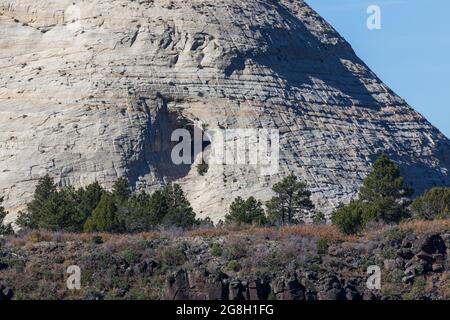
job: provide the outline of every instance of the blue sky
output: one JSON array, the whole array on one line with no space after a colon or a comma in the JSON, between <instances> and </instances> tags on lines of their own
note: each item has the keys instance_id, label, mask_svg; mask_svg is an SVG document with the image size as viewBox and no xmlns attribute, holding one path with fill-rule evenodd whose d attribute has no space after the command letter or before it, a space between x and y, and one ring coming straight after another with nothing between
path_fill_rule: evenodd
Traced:
<instances>
[{"instance_id":1,"label":"blue sky","mask_svg":"<svg viewBox=\"0 0 450 320\"><path fill-rule=\"evenodd\" d=\"M306 0L308 4L337 29L340 34L350 43L360 58L391 88L450 138L450 0ZM381 9L381 30L369 30L365 24L369 15L366 11L370 5L378 5Z\"/></svg>"}]
</instances>

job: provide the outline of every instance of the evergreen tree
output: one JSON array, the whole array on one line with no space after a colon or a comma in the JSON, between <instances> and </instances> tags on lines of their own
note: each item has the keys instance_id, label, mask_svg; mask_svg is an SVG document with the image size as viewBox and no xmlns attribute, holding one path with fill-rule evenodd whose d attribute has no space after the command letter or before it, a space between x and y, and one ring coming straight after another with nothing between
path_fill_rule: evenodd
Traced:
<instances>
[{"instance_id":1,"label":"evergreen tree","mask_svg":"<svg viewBox=\"0 0 450 320\"><path fill-rule=\"evenodd\" d=\"M127 202L131 195L131 194L128 182L125 178L121 177L116 180L116 181L113 186L112 191L112 195L119 204L122 204Z\"/></svg>"},{"instance_id":2,"label":"evergreen tree","mask_svg":"<svg viewBox=\"0 0 450 320\"><path fill-rule=\"evenodd\" d=\"M38 181L34 194L33 200L28 204L26 212L21 212L18 217L17 224L21 227L26 227L30 228L35 229L39 228L39 222L42 216L42 210L45 204L50 197L52 195L57 192L57 189L53 179L48 175L46 175Z\"/></svg>"},{"instance_id":3,"label":"evergreen tree","mask_svg":"<svg viewBox=\"0 0 450 320\"><path fill-rule=\"evenodd\" d=\"M348 205L344 205L337 208L333 214L331 219L333 224L337 226L340 231L346 234L355 234L362 229L364 212L365 208L363 204L359 201L351 201Z\"/></svg>"},{"instance_id":4,"label":"evergreen tree","mask_svg":"<svg viewBox=\"0 0 450 320\"><path fill-rule=\"evenodd\" d=\"M366 215L371 215L373 219L379 219L389 223L392 222L398 222L403 218L408 216L407 206L410 204L406 199L413 194L413 190L404 185L404 178L401 176L399 167L383 153L374 163L371 173L365 178L359 194L359 200L368 206Z\"/></svg>"},{"instance_id":5,"label":"evergreen tree","mask_svg":"<svg viewBox=\"0 0 450 320\"><path fill-rule=\"evenodd\" d=\"M186 198L182 189L179 184L169 184L162 189L163 197L166 203L168 210L161 223L166 226L174 226L182 228L189 228L195 225L196 221L195 214L189 202ZM158 204L158 210L160 207Z\"/></svg>"},{"instance_id":6,"label":"evergreen tree","mask_svg":"<svg viewBox=\"0 0 450 320\"><path fill-rule=\"evenodd\" d=\"M277 195L274 197L266 204L270 220L275 223L281 225L301 222L305 213L314 209L314 206L310 198L311 192L306 188L306 184L300 181L297 181L297 176L291 175L282 180L282 181L274 185L273 190Z\"/></svg>"},{"instance_id":7,"label":"evergreen tree","mask_svg":"<svg viewBox=\"0 0 450 320\"><path fill-rule=\"evenodd\" d=\"M450 218L450 188L436 187L426 192L421 196L414 201L411 206L411 210L414 218L426 220L432 220L438 218Z\"/></svg>"},{"instance_id":8,"label":"evergreen tree","mask_svg":"<svg viewBox=\"0 0 450 320\"><path fill-rule=\"evenodd\" d=\"M4 222L4 218L6 217L7 213L5 209L2 205L4 198L2 197L0 197L0 235L4 235L13 234L14 232L11 226L11 224L5 225Z\"/></svg>"},{"instance_id":9,"label":"evergreen tree","mask_svg":"<svg viewBox=\"0 0 450 320\"><path fill-rule=\"evenodd\" d=\"M241 197L237 197L231 205L230 207L229 214L226 215L225 218L226 223L247 224L253 224L264 225L267 221L261 201L258 201L253 197L248 198L247 200L243 200Z\"/></svg>"},{"instance_id":10,"label":"evergreen tree","mask_svg":"<svg viewBox=\"0 0 450 320\"><path fill-rule=\"evenodd\" d=\"M151 196L143 191L139 193L132 196L129 201L129 207L130 211L128 215L125 216L125 224L127 232L141 232L149 230L156 226L157 224L155 220L151 211L152 206L151 203Z\"/></svg>"},{"instance_id":11,"label":"evergreen tree","mask_svg":"<svg viewBox=\"0 0 450 320\"><path fill-rule=\"evenodd\" d=\"M106 232L119 233L125 231L124 222L120 218L118 214L118 209L115 203L114 198L110 193L104 193L98 205L91 216L89 217L84 226L84 232Z\"/></svg>"},{"instance_id":12,"label":"evergreen tree","mask_svg":"<svg viewBox=\"0 0 450 320\"><path fill-rule=\"evenodd\" d=\"M73 188L69 187L56 192L52 193L44 204L41 209L40 218L37 224L37 228L52 231L79 232L83 231L83 226L86 219L81 213L77 205L79 204L80 200L77 193Z\"/></svg>"},{"instance_id":13,"label":"evergreen tree","mask_svg":"<svg viewBox=\"0 0 450 320\"><path fill-rule=\"evenodd\" d=\"M79 202L77 206L79 211L79 215L82 217L81 219L87 220L89 216L91 216L93 212L99 203L103 194L105 191L98 182L95 182L84 188L80 188L77 192L77 195Z\"/></svg>"}]
</instances>

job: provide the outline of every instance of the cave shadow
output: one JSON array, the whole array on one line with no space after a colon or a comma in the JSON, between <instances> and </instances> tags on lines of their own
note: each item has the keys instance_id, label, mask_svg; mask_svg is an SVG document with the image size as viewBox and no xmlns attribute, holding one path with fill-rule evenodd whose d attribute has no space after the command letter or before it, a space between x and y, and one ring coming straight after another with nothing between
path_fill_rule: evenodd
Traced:
<instances>
[{"instance_id":1,"label":"cave shadow","mask_svg":"<svg viewBox=\"0 0 450 320\"><path fill-rule=\"evenodd\" d=\"M194 131L204 134L203 129L197 127L193 121L184 117L180 113L168 109L166 99L161 98L159 105L150 107L146 104L145 99L138 100L139 107L148 115L148 120L143 133L144 137L143 151L139 154L139 159L128 165L129 169L126 175L129 182L132 186L137 186L141 178L149 174L153 174L159 183L164 184L176 181L188 175L197 156L209 146L210 142L208 141L203 142L201 151L195 150L193 141ZM172 132L177 129L184 129L188 130L192 138L190 152L190 164L175 164L172 159L172 150L182 140L176 141L172 141ZM152 116L152 110L156 110L155 116Z\"/></svg>"}]
</instances>

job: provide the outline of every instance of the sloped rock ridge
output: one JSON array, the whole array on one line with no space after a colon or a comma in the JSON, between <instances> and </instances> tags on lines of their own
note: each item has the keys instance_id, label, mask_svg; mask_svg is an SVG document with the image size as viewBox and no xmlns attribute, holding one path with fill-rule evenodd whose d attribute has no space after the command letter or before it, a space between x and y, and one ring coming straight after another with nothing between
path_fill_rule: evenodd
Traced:
<instances>
[{"instance_id":1,"label":"sloped rock ridge","mask_svg":"<svg viewBox=\"0 0 450 320\"><path fill-rule=\"evenodd\" d=\"M176 181L182 185L199 216L209 216L216 220L223 217L226 208L236 196L255 196L263 201L270 197L270 187L288 173L298 174L308 182L318 206L325 212L354 196L377 154L384 151L399 163L409 182L418 192L435 185L450 185L450 141L387 87L355 54L349 44L325 21L303 1L273 0L214 1L210 0L139 0L95 0L0 0L0 194L4 194L6 207L15 213L31 198L37 178L49 172L61 186L72 185L77 187L98 181L108 188L118 176L126 176L134 188L152 190L169 181ZM262 177L256 169L248 166L212 165L203 177L191 166L170 166L170 135L173 129L194 125L199 122L209 128L257 128L280 129L280 174Z\"/></svg>"}]
</instances>

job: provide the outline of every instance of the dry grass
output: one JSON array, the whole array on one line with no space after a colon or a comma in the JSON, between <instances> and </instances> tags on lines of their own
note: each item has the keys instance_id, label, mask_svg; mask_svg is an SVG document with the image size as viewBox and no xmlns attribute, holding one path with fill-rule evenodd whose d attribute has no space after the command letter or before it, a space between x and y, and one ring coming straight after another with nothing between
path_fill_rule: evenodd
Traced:
<instances>
[{"instance_id":1,"label":"dry grass","mask_svg":"<svg viewBox=\"0 0 450 320\"><path fill-rule=\"evenodd\" d=\"M356 242L360 239L379 239L384 236L385 231L391 226L385 225L380 225L373 228L369 228L360 236L353 235L351 236L342 234L335 226L329 225L291 225L293 226L275 227L259 227L247 226L224 228L202 228L189 231L158 231L146 232L135 234L120 234L100 233L96 234L82 233L64 233L60 232L54 233L40 230L27 233L17 236L9 236L8 241L12 246L21 247L33 247L36 243L48 241L59 242L83 242L87 243L92 242L94 236L100 236L103 243L110 243L112 242L124 244L135 241L144 240L151 240L163 238L172 239L191 237L213 238L231 236L258 237L262 237L270 239L282 239L294 235L309 238L318 238L325 239L331 242ZM437 233L450 231L450 219L446 220L422 221L411 221L402 223L398 226L401 232L412 234Z\"/></svg>"},{"instance_id":2,"label":"dry grass","mask_svg":"<svg viewBox=\"0 0 450 320\"><path fill-rule=\"evenodd\" d=\"M450 219L442 219L444 220L423 221L419 220L402 223L399 226L400 230L406 233L420 234L427 233L438 233L446 231L450 231Z\"/></svg>"},{"instance_id":3,"label":"dry grass","mask_svg":"<svg viewBox=\"0 0 450 320\"><path fill-rule=\"evenodd\" d=\"M358 240L358 236L350 236L342 234L335 226L327 225L298 225L294 226L288 226L280 229L281 235L299 235L307 237L315 238L319 238L334 242L343 241L354 242Z\"/></svg>"},{"instance_id":4,"label":"dry grass","mask_svg":"<svg viewBox=\"0 0 450 320\"><path fill-rule=\"evenodd\" d=\"M221 228L216 228L218 229L213 228L209 228L207 229L197 229L189 231L188 234L189 236L194 237L214 238L216 237L225 236L229 234L229 230Z\"/></svg>"}]
</instances>

